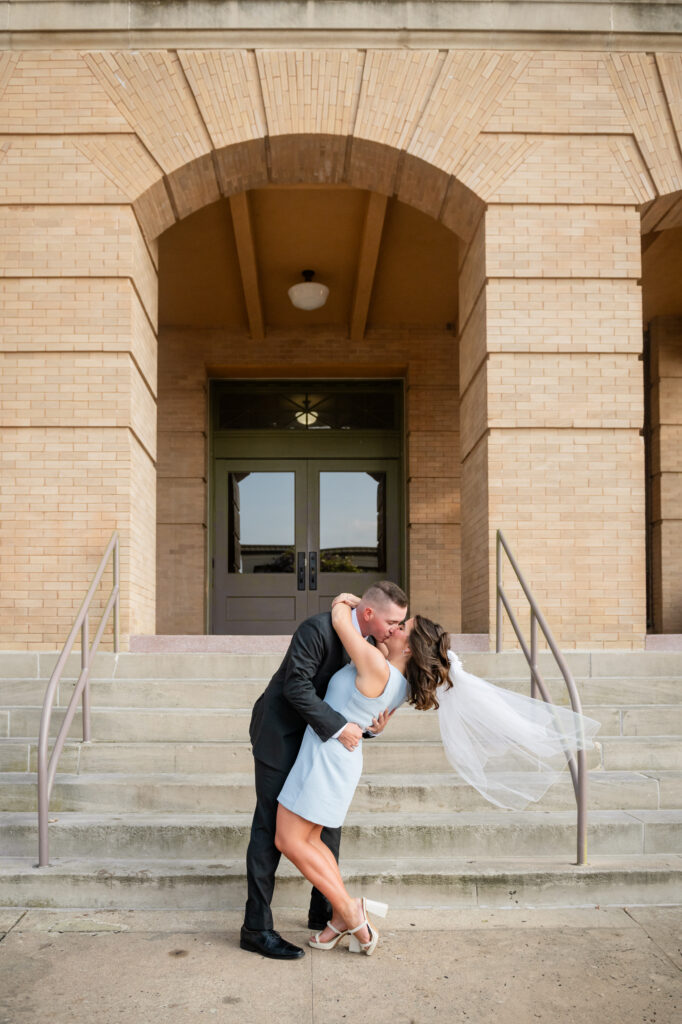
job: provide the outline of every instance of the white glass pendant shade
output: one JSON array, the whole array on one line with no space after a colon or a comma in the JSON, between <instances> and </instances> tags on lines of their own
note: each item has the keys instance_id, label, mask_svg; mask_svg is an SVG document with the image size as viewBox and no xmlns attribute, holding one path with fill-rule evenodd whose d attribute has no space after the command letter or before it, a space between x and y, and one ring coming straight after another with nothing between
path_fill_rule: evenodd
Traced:
<instances>
[{"instance_id":1,"label":"white glass pendant shade","mask_svg":"<svg viewBox=\"0 0 682 1024\"><path fill-rule=\"evenodd\" d=\"M308 311L320 308L326 303L329 292L328 286L318 282L313 282L314 271L306 270L302 272L304 281L294 285L288 289L288 294L293 305L297 308Z\"/></svg>"},{"instance_id":2,"label":"white glass pendant shade","mask_svg":"<svg viewBox=\"0 0 682 1024\"><path fill-rule=\"evenodd\" d=\"M306 427L314 424L318 418L318 413L315 411L306 409L295 413L295 418L297 422Z\"/></svg>"}]
</instances>

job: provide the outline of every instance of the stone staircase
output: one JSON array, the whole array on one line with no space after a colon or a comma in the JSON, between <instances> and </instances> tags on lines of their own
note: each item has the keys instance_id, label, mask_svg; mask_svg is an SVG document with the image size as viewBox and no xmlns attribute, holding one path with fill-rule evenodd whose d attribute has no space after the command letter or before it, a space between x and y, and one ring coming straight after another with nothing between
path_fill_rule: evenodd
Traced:
<instances>
[{"instance_id":1,"label":"stone staircase","mask_svg":"<svg viewBox=\"0 0 682 1024\"><path fill-rule=\"evenodd\" d=\"M279 661L280 655L200 654L99 654L92 683L92 744L80 744L78 716L63 754L51 804L50 867L38 870L35 768L40 707L55 654L0 654L0 906L240 909L245 899L244 857L254 799L248 732L250 708ZM588 865L575 867L575 801L568 773L539 804L522 813L496 810L450 771L440 745L436 714L400 709L381 738L365 744L365 771L343 832L342 867L351 888L402 906L563 906L682 903L682 653L573 653L567 657L580 688L584 711L603 722L598 749L590 754ZM470 653L462 656L468 670L521 692L528 692L528 673L522 655ZM278 906L305 907L307 886L289 864L282 862L276 894ZM61 683L53 720L57 729L76 674L76 659L71 660L72 678ZM565 689L548 659L541 667L556 702L565 702Z\"/></svg>"}]
</instances>

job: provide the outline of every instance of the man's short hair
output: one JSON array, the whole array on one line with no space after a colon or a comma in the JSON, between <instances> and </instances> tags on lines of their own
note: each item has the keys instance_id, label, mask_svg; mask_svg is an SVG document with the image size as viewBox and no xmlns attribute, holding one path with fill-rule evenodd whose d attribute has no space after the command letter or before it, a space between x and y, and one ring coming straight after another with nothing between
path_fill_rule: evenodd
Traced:
<instances>
[{"instance_id":1,"label":"man's short hair","mask_svg":"<svg viewBox=\"0 0 682 1024\"><path fill-rule=\"evenodd\" d=\"M362 601L370 605L384 605L391 602L402 608L407 608L408 604L408 598L404 591L396 584L388 580L384 580L373 584L362 594Z\"/></svg>"}]
</instances>

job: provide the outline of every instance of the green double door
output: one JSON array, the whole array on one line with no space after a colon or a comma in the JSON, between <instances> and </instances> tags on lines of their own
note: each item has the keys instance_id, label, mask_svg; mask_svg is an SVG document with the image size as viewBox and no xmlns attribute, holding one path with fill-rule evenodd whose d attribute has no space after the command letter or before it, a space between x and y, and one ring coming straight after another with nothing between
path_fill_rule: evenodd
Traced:
<instances>
[{"instance_id":1,"label":"green double door","mask_svg":"<svg viewBox=\"0 0 682 1024\"><path fill-rule=\"evenodd\" d=\"M213 464L212 632L220 634L289 634L306 616L329 609L331 598L342 590L360 593L375 581L386 578L401 582L401 499L400 460L396 458L215 458Z\"/></svg>"}]
</instances>

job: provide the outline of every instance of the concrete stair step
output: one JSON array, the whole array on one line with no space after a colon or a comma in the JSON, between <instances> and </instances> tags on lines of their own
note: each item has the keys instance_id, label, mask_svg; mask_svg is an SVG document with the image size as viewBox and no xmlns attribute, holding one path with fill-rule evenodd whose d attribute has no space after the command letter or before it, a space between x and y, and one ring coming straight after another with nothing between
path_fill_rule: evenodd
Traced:
<instances>
[{"instance_id":1,"label":"concrete stair step","mask_svg":"<svg viewBox=\"0 0 682 1024\"><path fill-rule=\"evenodd\" d=\"M66 743L60 761L60 772L195 772L220 773L228 771L250 772L254 769L249 743L232 741L202 742L127 742L93 742L87 745L73 739ZM631 771L642 772L682 770L682 744L677 736L656 736L606 737L597 742L595 749L588 752L588 767L592 769L602 767L609 771ZM363 752L366 772L402 772L408 764L421 772L447 772L449 768L440 741L395 741L383 738L365 742ZM23 737L0 739L0 768L6 771L24 771L29 758L29 770L36 770L36 740Z\"/></svg>"},{"instance_id":2,"label":"concrete stair step","mask_svg":"<svg viewBox=\"0 0 682 1024\"><path fill-rule=\"evenodd\" d=\"M52 812L146 812L150 811L212 813L251 812L255 803L253 776L249 773L211 774L166 773L162 774L58 774L50 805ZM352 803L352 810L394 812L468 810L490 811L493 807L475 790L451 772L442 774L365 774L361 780ZM640 773L592 771L589 776L589 807L594 810L657 809L660 805L661 780ZM0 809L8 811L35 810L37 806L36 779L33 773L0 773ZM537 804L531 804L528 810L537 812L575 809L575 798L572 782L567 772ZM681 771L675 781L682 786Z\"/></svg>"},{"instance_id":3,"label":"concrete stair step","mask_svg":"<svg viewBox=\"0 0 682 1024\"><path fill-rule=\"evenodd\" d=\"M0 740L0 772L22 772L30 770L31 745L35 746L35 742L27 738L8 739L3 736ZM75 771L77 766L77 750L75 757L68 755L74 744L70 744L69 753L64 749L65 771Z\"/></svg>"},{"instance_id":4,"label":"concrete stair step","mask_svg":"<svg viewBox=\"0 0 682 1024\"><path fill-rule=\"evenodd\" d=\"M341 867L349 889L389 903L393 908L439 907L544 908L679 904L682 887L682 856L592 856L590 864L576 868L567 858L536 857L532 862L510 858L480 864L464 858L385 857L380 861L343 857ZM0 906L111 909L207 909L243 910L246 888L243 860L221 857L219 861L150 860L145 862L108 859L100 861L64 860L36 870L33 857L9 858L0 858ZM310 886L284 858L279 868L274 903L275 909L307 907Z\"/></svg>"},{"instance_id":5,"label":"concrete stair step","mask_svg":"<svg viewBox=\"0 0 682 1024\"><path fill-rule=\"evenodd\" d=\"M427 774L376 773L363 776L354 797L352 811L394 811L452 810L489 812L494 809L476 790L453 773ZM676 782L682 790L682 773L657 773L665 778L654 777L636 772L608 772L593 770L588 773L588 806L593 810L656 809L660 807L671 809L681 806L681 802L662 804L660 795L663 785L672 787ZM567 771L539 802L529 805L526 812L571 811L575 809L575 793L570 775Z\"/></svg>"},{"instance_id":6,"label":"concrete stair step","mask_svg":"<svg viewBox=\"0 0 682 1024\"><path fill-rule=\"evenodd\" d=\"M23 737L16 737L12 738L0 737L0 772L27 771L36 771L37 761L37 742L35 738ZM84 746L81 741L67 739L63 749L59 764L59 771L74 772L78 770L80 751Z\"/></svg>"},{"instance_id":7,"label":"concrete stair step","mask_svg":"<svg viewBox=\"0 0 682 1024\"><path fill-rule=\"evenodd\" d=\"M95 708L92 712L91 722L92 734L97 740L129 742L181 741L190 742L239 741L248 742L250 714L248 710L203 709L109 709ZM36 708L9 708L9 737L38 736L41 711ZM54 708L49 735L54 736L58 733L65 709ZM82 732L80 711L75 714L70 735L75 738Z\"/></svg>"},{"instance_id":8,"label":"concrete stair step","mask_svg":"<svg viewBox=\"0 0 682 1024\"><path fill-rule=\"evenodd\" d=\"M343 829L344 856L381 858L393 856L459 857L494 858L503 853L510 857L569 855L575 842L576 812L491 812L350 812ZM53 856L122 857L144 859L158 857L198 858L202 859L244 856L251 828L251 813L175 815L164 812L156 814L76 815L52 810L51 847ZM588 816L588 849L595 854L682 853L682 812L674 810L638 810L630 811L591 811ZM1 832L3 853L30 853L29 835L36 839L36 818L28 814L23 824L12 827L13 816L4 816Z\"/></svg>"},{"instance_id":9,"label":"concrete stair step","mask_svg":"<svg viewBox=\"0 0 682 1024\"><path fill-rule=\"evenodd\" d=\"M249 743L229 742L94 742L87 744L68 740L63 749L59 767L62 772L159 772L204 773L253 772L253 759ZM400 772L412 765L422 773L451 771L440 741L393 742L383 738L364 744L364 767L366 772ZM15 761L21 765L17 770L25 770L25 757L29 756L29 770L35 771L37 764L37 746L35 741L17 738L0 740L0 751L5 750L5 760L10 766ZM587 756L588 769L601 768L601 751L598 745Z\"/></svg>"},{"instance_id":10,"label":"concrete stair step","mask_svg":"<svg viewBox=\"0 0 682 1024\"><path fill-rule=\"evenodd\" d=\"M656 781L659 787L659 807L664 808L673 809L682 807L682 772L673 770L669 771L665 770L646 770L643 774Z\"/></svg>"},{"instance_id":11,"label":"concrete stair step","mask_svg":"<svg viewBox=\"0 0 682 1024\"><path fill-rule=\"evenodd\" d=\"M632 770L643 771L652 769L672 770L676 771L682 769L682 744L678 736L663 736L649 737L632 736L628 737L605 737L598 742L602 750L603 766L606 770Z\"/></svg>"},{"instance_id":12,"label":"concrete stair step","mask_svg":"<svg viewBox=\"0 0 682 1024\"><path fill-rule=\"evenodd\" d=\"M584 704L596 705L600 704L624 707L631 705L653 705L662 704L673 705L682 703L682 676L670 677L643 676L639 677L589 678L576 680L581 700ZM568 703L565 687L550 685L550 694L556 703ZM507 686L508 682L500 680L501 685ZM526 687L519 692L530 692Z\"/></svg>"},{"instance_id":13,"label":"concrete stair step","mask_svg":"<svg viewBox=\"0 0 682 1024\"><path fill-rule=\"evenodd\" d=\"M219 654L185 653L145 654L124 652L117 655L106 651L99 651L92 667L92 679L215 679L238 678L269 679L283 659L281 653L261 654ZM0 652L0 679L48 680L60 655L56 652ZM73 653L68 657L63 673L63 680L76 679L80 671L80 653Z\"/></svg>"},{"instance_id":14,"label":"concrete stair step","mask_svg":"<svg viewBox=\"0 0 682 1024\"><path fill-rule=\"evenodd\" d=\"M620 736L677 736L682 735L682 705L660 705L652 707L634 707L625 709L620 712L621 718ZM601 732L606 735L607 731L603 728ZM609 730L608 734L617 735Z\"/></svg>"},{"instance_id":15,"label":"concrete stair step","mask_svg":"<svg viewBox=\"0 0 682 1024\"><path fill-rule=\"evenodd\" d=\"M93 679L91 690L92 707L191 708L251 708L267 683L267 678L184 679L180 678L156 679ZM625 708L633 705L648 706L682 704L682 678L589 678L576 680L583 705ZM3 679L0 688L0 708L15 707L42 707L48 680ZM494 678L490 680L516 692L529 694L529 678L527 674L519 678ZM549 684L551 697L558 704L568 704L568 694L564 685L554 681ZM65 680L58 687L56 703L61 706L67 704L74 687L73 681Z\"/></svg>"},{"instance_id":16,"label":"concrete stair step","mask_svg":"<svg viewBox=\"0 0 682 1024\"><path fill-rule=\"evenodd\" d=\"M137 653L125 652L117 655L102 650L97 656L93 667L95 678L160 679L166 678L207 679L248 678L269 679L281 661L282 652L255 654L211 653ZM575 678L600 677L624 678L643 677L661 677L682 678L682 651L568 651L563 653ZM463 652L460 657L466 669L489 679L517 678L528 677L528 667L521 651L506 651L501 653ZM0 652L0 679L48 679L58 657L56 652L6 652ZM547 680L559 678L559 673L551 655L544 651L539 654L539 668ZM76 678L80 665L80 654L72 654L67 662L65 675Z\"/></svg>"},{"instance_id":17,"label":"concrete stair step","mask_svg":"<svg viewBox=\"0 0 682 1024\"><path fill-rule=\"evenodd\" d=\"M197 708L94 707L91 719L92 735L99 741L175 741L182 742L249 741L250 709ZM584 705L584 713L602 722L599 738L614 736L682 736L682 706L630 707L623 710L605 706ZM420 712L407 706L399 709L391 721L384 738L394 741L438 740L440 735L436 711ZM19 706L0 711L0 730L3 715L7 715L6 731L8 738L38 736L41 711L37 708ZM55 707L52 717L50 735L56 736L65 712L65 708ZM80 712L76 712L70 735L77 737L82 729Z\"/></svg>"}]
</instances>

